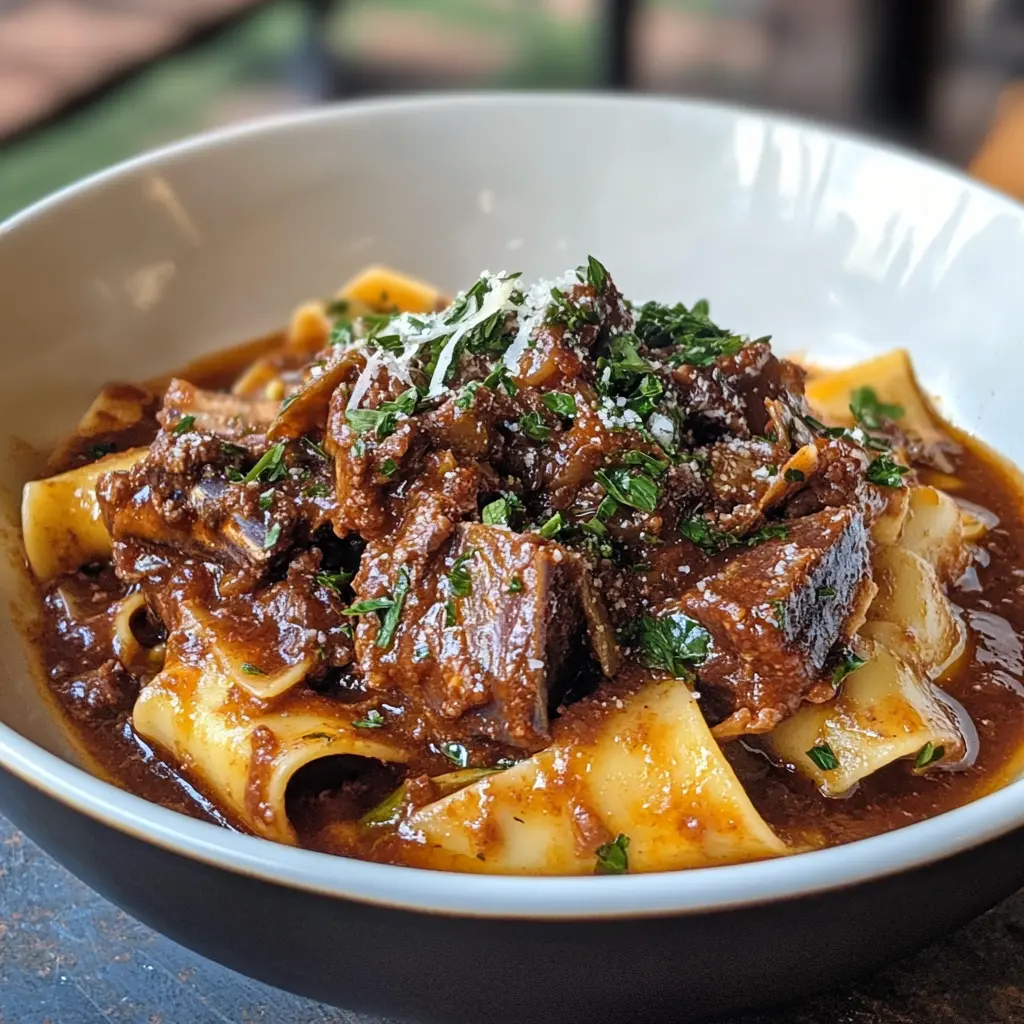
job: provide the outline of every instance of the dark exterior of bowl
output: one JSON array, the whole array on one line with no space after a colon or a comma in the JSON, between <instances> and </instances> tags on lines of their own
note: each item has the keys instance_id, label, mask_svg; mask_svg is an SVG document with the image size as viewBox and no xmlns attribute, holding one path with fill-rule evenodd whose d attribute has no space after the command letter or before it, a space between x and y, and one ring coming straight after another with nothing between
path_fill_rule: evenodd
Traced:
<instances>
[{"instance_id":1,"label":"dark exterior of bowl","mask_svg":"<svg viewBox=\"0 0 1024 1024\"><path fill-rule=\"evenodd\" d=\"M0 809L43 848L93 888L148 925L205 956L271 984L336 1005L433 1024L636 1024L693 1021L796 997L890 962L980 913L1024 884L1024 829L959 854L904 874L814 896L709 913L600 921L516 920L427 915L318 895L208 865L146 843L80 813L0 769Z\"/></svg>"}]
</instances>

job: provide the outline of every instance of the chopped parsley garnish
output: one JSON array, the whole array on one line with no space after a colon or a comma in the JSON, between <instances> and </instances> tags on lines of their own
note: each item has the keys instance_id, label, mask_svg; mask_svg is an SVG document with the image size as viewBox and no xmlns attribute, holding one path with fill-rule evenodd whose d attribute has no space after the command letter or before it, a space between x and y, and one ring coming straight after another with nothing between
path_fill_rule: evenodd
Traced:
<instances>
[{"instance_id":1,"label":"chopped parsley garnish","mask_svg":"<svg viewBox=\"0 0 1024 1024\"><path fill-rule=\"evenodd\" d=\"M483 507L481 514L482 522L488 525L498 525L512 527L515 516L524 510L524 506L517 496L510 493L489 503Z\"/></svg>"},{"instance_id":2,"label":"chopped parsley garnish","mask_svg":"<svg viewBox=\"0 0 1024 1024\"><path fill-rule=\"evenodd\" d=\"M281 530L280 523L274 522L266 532L263 542L263 548L267 550L271 549L277 542L280 536Z\"/></svg>"},{"instance_id":3,"label":"chopped parsley garnish","mask_svg":"<svg viewBox=\"0 0 1024 1024\"><path fill-rule=\"evenodd\" d=\"M258 504L261 510L267 511L272 507L275 493L274 488L269 488L260 494L258 500Z\"/></svg>"},{"instance_id":4,"label":"chopped parsley garnish","mask_svg":"<svg viewBox=\"0 0 1024 1024\"><path fill-rule=\"evenodd\" d=\"M571 418L577 414L577 405L574 395L564 392L552 391L542 395L541 400L547 408L556 414L564 417Z\"/></svg>"},{"instance_id":5,"label":"chopped parsley garnish","mask_svg":"<svg viewBox=\"0 0 1024 1024\"><path fill-rule=\"evenodd\" d=\"M456 407L463 410L467 410L473 408L475 403L475 394L481 385L479 382L473 381L462 388L458 396L455 400Z\"/></svg>"},{"instance_id":6,"label":"chopped parsley garnish","mask_svg":"<svg viewBox=\"0 0 1024 1024\"><path fill-rule=\"evenodd\" d=\"M523 581L517 576L513 576L509 581L507 588L507 592L510 594L523 593L524 587Z\"/></svg>"},{"instance_id":7,"label":"chopped parsley garnish","mask_svg":"<svg viewBox=\"0 0 1024 1024\"><path fill-rule=\"evenodd\" d=\"M751 547L772 539L786 539L789 534L789 527L785 524L780 523L768 525L746 536L742 541L746 546Z\"/></svg>"},{"instance_id":8,"label":"chopped parsley garnish","mask_svg":"<svg viewBox=\"0 0 1024 1024\"><path fill-rule=\"evenodd\" d=\"M599 315L596 309L586 307L572 300L560 289L556 287L551 289L551 300L546 317L546 323L562 325L566 331L574 332L587 325L593 325L599 323Z\"/></svg>"},{"instance_id":9,"label":"chopped parsley garnish","mask_svg":"<svg viewBox=\"0 0 1024 1024\"><path fill-rule=\"evenodd\" d=\"M397 418L394 412L381 410L355 409L346 409L345 416L347 421L352 428L361 434L374 432L378 439L382 440L394 433L397 426Z\"/></svg>"},{"instance_id":10,"label":"chopped parsley garnish","mask_svg":"<svg viewBox=\"0 0 1024 1024\"><path fill-rule=\"evenodd\" d=\"M897 404L888 404L880 401L874 388L865 385L851 392L849 409L856 421L868 429L882 429L887 421L893 421L902 418L905 411L903 407Z\"/></svg>"},{"instance_id":11,"label":"chopped parsley garnish","mask_svg":"<svg viewBox=\"0 0 1024 1024\"><path fill-rule=\"evenodd\" d=\"M634 625L631 631L643 649L645 662L650 667L665 670L675 678L689 680L693 678L693 667L702 664L706 659L711 638L709 633L697 622L680 613L674 613L661 617L656 617L646 614L642 615Z\"/></svg>"},{"instance_id":12,"label":"chopped parsley garnish","mask_svg":"<svg viewBox=\"0 0 1024 1024\"><path fill-rule=\"evenodd\" d=\"M620 833L613 842L600 845L595 852L596 859L595 874L606 875L615 875L628 873L629 867L628 855L629 837Z\"/></svg>"},{"instance_id":13,"label":"chopped parsley garnish","mask_svg":"<svg viewBox=\"0 0 1024 1024\"><path fill-rule=\"evenodd\" d=\"M552 429L543 423L538 412L527 412L520 417L518 423L520 431L528 438L539 441L545 441L549 439L552 433Z\"/></svg>"},{"instance_id":14,"label":"chopped parsley garnish","mask_svg":"<svg viewBox=\"0 0 1024 1024\"><path fill-rule=\"evenodd\" d=\"M324 461L330 461L330 457L321 444L308 436L304 436L302 439L308 450L318 458Z\"/></svg>"},{"instance_id":15,"label":"chopped parsley garnish","mask_svg":"<svg viewBox=\"0 0 1024 1024\"><path fill-rule=\"evenodd\" d=\"M408 389L392 401L383 402L378 409L346 409L345 416L350 426L360 434L374 432L378 439L382 440L394 433L397 427L397 414L413 415L419 401L419 391L413 387Z\"/></svg>"},{"instance_id":16,"label":"chopped parsley garnish","mask_svg":"<svg viewBox=\"0 0 1024 1024\"><path fill-rule=\"evenodd\" d=\"M835 598L837 594L837 592L835 588L831 586L821 586L816 589L816 595L819 599L828 600Z\"/></svg>"},{"instance_id":17,"label":"chopped parsley garnish","mask_svg":"<svg viewBox=\"0 0 1024 1024\"><path fill-rule=\"evenodd\" d=\"M659 484L643 473L633 474L626 468L612 468L594 471L594 477L601 485L616 501L646 513L654 513L661 492Z\"/></svg>"},{"instance_id":18,"label":"chopped parsley garnish","mask_svg":"<svg viewBox=\"0 0 1024 1024\"><path fill-rule=\"evenodd\" d=\"M938 761L944 756L945 752L944 746L940 745L936 746L929 740L921 749L916 756L914 768L916 772L920 772L928 766Z\"/></svg>"},{"instance_id":19,"label":"chopped parsley garnish","mask_svg":"<svg viewBox=\"0 0 1024 1024\"><path fill-rule=\"evenodd\" d=\"M190 414L181 418L171 431L174 436L180 436L192 429L196 419L196 415Z\"/></svg>"},{"instance_id":20,"label":"chopped parsley garnish","mask_svg":"<svg viewBox=\"0 0 1024 1024\"><path fill-rule=\"evenodd\" d=\"M785 630L787 626L787 609L785 601L781 599L775 599L768 602L772 608L775 621L778 629Z\"/></svg>"},{"instance_id":21,"label":"chopped parsley garnish","mask_svg":"<svg viewBox=\"0 0 1024 1024\"><path fill-rule=\"evenodd\" d=\"M459 768L468 768L469 754L466 747L459 743L451 741L447 741L440 744L440 751L444 756Z\"/></svg>"},{"instance_id":22,"label":"chopped parsley garnish","mask_svg":"<svg viewBox=\"0 0 1024 1024\"><path fill-rule=\"evenodd\" d=\"M93 444L88 450L91 458L98 459L115 451L116 447L114 443L110 442Z\"/></svg>"},{"instance_id":23,"label":"chopped parsley garnish","mask_svg":"<svg viewBox=\"0 0 1024 1024\"><path fill-rule=\"evenodd\" d=\"M258 666L248 662L243 662L240 667L245 674L253 676L266 676L267 672Z\"/></svg>"},{"instance_id":24,"label":"chopped parsley garnish","mask_svg":"<svg viewBox=\"0 0 1024 1024\"><path fill-rule=\"evenodd\" d=\"M834 670L832 676L831 684L837 689L846 677L867 663L868 660L858 655L853 651L848 649L843 651L839 663Z\"/></svg>"},{"instance_id":25,"label":"chopped parsley garnish","mask_svg":"<svg viewBox=\"0 0 1024 1024\"><path fill-rule=\"evenodd\" d=\"M330 487L324 483L316 482L305 487L302 492L303 496L310 498L328 497L331 493Z\"/></svg>"},{"instance_id":26,"label":"chopped parsley garnish","mask_svg":"<svg viewBox=\"0 0 1024 1024\"><path fill-rule=\"evenodd\" d=\"M340 594L343 586L352 580L354 573L343 571L332 572L328 571L321 571L315 575L315 581L319 584ZM349 612L352 610L348 609L345 611Z\"/></svg>"},{"instance_id":27,"label":"chopped parsley garnish","mask_svg":"<svg viewBox=\"0 0 1024 1024\"><path fill-rule=\"evenodd\" d=\"M269 483L277 482L287 476L287 469L283 460L286 445L282 442L273 446L265 452L248 473L243 477L241 482L245 484L258 481Z\"/></svg>"},{"instance_id":28,"label":"chopped parsley garnish","mask_svg":"<svg viewBox=\"0 0 1024 1024\"><path fill-rule=\"evenodd\" d=\"M325 315L332 318L344 317L348 314L349 306L348 300L341 298L336 298L327 301L325 305Z\"/></svg>"},{"instance_id":29,"label":"chopped parsley garnish","mask_svg":"<svg viewBox=\"0 0 1024 1024\"><path fill-rule=\"evenodd\" d=\"M637 336L650 348L674 348L668 361L674 365L686 364L701 367L710 366L718 357L735 355L743 346L745 340L718 326L709 319L709 308L706 300L700 300L689 310L682 302L671 306L649 301L640 308L635 329Z\"/></svg>"},{"instance_id":30,"label":"chopped parsley garnish","mask_svg":"<svg viewBox=\"0 0 1024 1024\"><path fill-rule=\"evenodd\" d=\"M565 527L565 522L560 512L555 512L537 531L540 536L546 539L553 539Z\"/></svg>"},{"instance_id":31,"label":"chopped parsley garnish","mask_svg":"<svg viewBox=\"0 0 1024 1024\"><path fill-rule=\"evenodd\" d=\"M647 472L655 476L659 476L668 470L670 465L669 461L663 461L641 451L634 450L627 453L623 458L624 464L640 467Z\"/></svg>"},{"instance_id":32,"label":"chopped parsley garnish","mask_svg":"<svg viewBox=\"0 0 1024 1024\"><path fill-rule=\"evenodd\" d=\"M457 557L454 562L451 569L447 575L448 586L450 594L454 597L462 598L470 595L472 588L472 579L468 564L475 555L475 550L471 549L467 552Z\"/></svg>"},{"instance_id":33,"label":"chopped parsley garnish","mask_svg":"<svg viewBox=\"0 0 1024 1024\"><path fill-rule=\"evenodd\" d=\"M882 454L871 463L866 472L867 480L878 485L894 488L903 486L902 477L910 471L908 467L896 462L887 454Z\"/></svg>"},{"instance_id":34,"label":"chopped parsley garnish","mask_svg":"<svg viewBox=\"0 0 1024 1024\"><path fill-rule=\"evenodd\" d=\"M380 465L380 472L383 477L390 478L397 472L398 466L397 462L393 458L388 458Z\"/></svg>"},{"instance_id":35,"label":"chopped parsley garnish","mask_svg":"<svg viewBox=\"0 0 1024 1024\"><path fill-rule=\"evenodd\" d=\"M715 554L725 549L735 543L732 535L719 530L702 518L692 518L681 522L678 527L680 533L707 554Z\"/></svg>"},{"instance_id":36,"label":"chopped parsley garnish","mask_svg":"<svg viewBox=\"0 0 1024 1024\"><path fill-rule=\"evenodd\" d=\"M380 619L380 626L374 643L377 647L386 649L390 647L399 623L403 606L410 586L410 576L407 568L403 566L398 569L398 578L391 596L362 601L343 609L342 613L351 616L361 616L376 612Z\"/></svg>"},{"instance_id":37,"label":"chopped parsley garnish","mask_svg":"<svg viewBox=\"0 0 1024 1024\"><path fill-rule=\"evenodd\" d=\"M579 280L590 285L598 292L604 290L609 277L607 270L601 263L592 256L588 255L587 260L587 265L578 267L576 273Z\"/></svg>"},{"instance_id":38,"label":"chopped parsley garnish","mask_svg":"<svg viewBox=\"0 0 1024 1024\"><path fill-rule=\"evenodd\" d=\"M827 742L816 745L806 752L807 755L816 766L823 771L832 771L839 767L839 761L833 750L829 744Z\"/></svg>"},{"instance_id":39,"label":"chopped parsley garnish","mask_svg":"<svg viewBox=\"0 0 1024 1024\"><path fill-rule=\"evenodd\" d=\"M787 483L797 483L805 481L805 474L799 469L785 469L784 478Z\"/></svg>"},{"instance_id":40,"label":"chopped parsley garnish","mask_svg":"<svg viewBox=\"0 0 1024 1024\"><path fill-rule=\"evenodd\" d=\"M454 600L449 599L445 604L445 627L455 627L458 623L457 608Z\"/></svg>"},{"instance_id":41,"label":"chopped parsley garnish","mask_svg":"<svg viewBox=\"0 0 1024 1024\"><path fill-rule=\"evenodd\" d=\"M353 727L363 729L376 729L385 726L385 717L378 709L370 709L364 718L352 722Z\"/></svg>"},{"instance_id":42,"label":"chopped parsley garnish","mask_svg":"<svg viewBox=\"0 0 1024 1024\"><path fill-rule=\"evenodd\" d=\"M353 343L354 339L354 333L352 324L345 321L341 321L336 323L332 326L328 342L329 346L335 346L342 345L347 346Z\"/></svg>"},{"instance_id":43,"label":"chopped parsley garnish","mask_svg":"<svg viewBox=\"0 0 1024 1024\"><path fill-rule=\"evenodd\" d=\"M393 593L392 604L386 611L375 641L375 647L386 649L390 648L401 617L402 610L411 582L409 570L405 566L401 566L398 571L398 576Z\"/></svg>"},{"instance_id":44,"label":"chopped parsley garnish","mask_svg":"<svg viewBox=\"0 0 1024 1024\"><path fill-rule=\"evenodd\" d=\"M499 362L491 372L483 379L483 385L491 390L496 390L500 386L504 389L509 396L514 396L518 392L518 387L512 378L508 369L503 363Z\"/></svg>"}]
</instances>

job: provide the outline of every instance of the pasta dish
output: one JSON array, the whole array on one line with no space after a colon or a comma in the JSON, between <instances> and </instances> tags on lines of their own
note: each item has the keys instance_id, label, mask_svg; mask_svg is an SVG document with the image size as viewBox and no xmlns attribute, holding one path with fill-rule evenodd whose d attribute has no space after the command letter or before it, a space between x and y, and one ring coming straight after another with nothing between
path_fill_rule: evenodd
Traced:
<instances>
[{"instance_id":1,"label":"pasta dish","mask_svg":"<svg viewBox=\"0 0 1024 1024\"><path fill-rule=\"evenodd\" d=\"M903 350L827 373L775 356L768 338L751 339L717 325L707 304L630 303L594 257L557 280L530 284L514 273L485 274L451 302L423 283L377 266L358 275L334 298L298 308L288 329L146 385L107 385L23 497L24 548L41 597L33 643L54 698L82 749L116 783L166 805L270 840L363 859L446 870L516 874L612 874L677 869L786 856L883 832L963 804L1004 783L1018 770L1024 730L1021 496L1012 470L985 447L943 422L919 388Z\"/></svg>"}]
</instances>

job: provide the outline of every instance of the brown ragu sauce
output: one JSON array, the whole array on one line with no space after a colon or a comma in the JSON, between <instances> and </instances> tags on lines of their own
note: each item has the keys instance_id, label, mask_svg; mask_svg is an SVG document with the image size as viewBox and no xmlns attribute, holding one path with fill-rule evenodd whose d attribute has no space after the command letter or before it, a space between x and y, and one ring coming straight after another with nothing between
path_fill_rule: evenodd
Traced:
<instances>
[{"instance_id":1,"label":"brown ragu sauce","mask_svg":"<svg viewBox=\"0 0 1024 1024\"><path fill-rule=\"evenodd\" d=\"M865 778L842 799L826 799L810 780L765 752L762 725L787 718L803 700L819 700L848 640L867 564L855 573L858 518L881 515L897 487L864 483L863 468L881 450L801 426L803 374L751 342L737 353L727 332L710 333L714 362L674 363L641 310L626 312L611 281L582 278L561 295L594 315L569 324L548 314L537 327L517 394L494 378L494 364L467 349L441 402L425 400L415 416L400 414L390 436L361 433L329 393L307 402L316 379L338 365L337 351L277 335L203 361L177 374L193 391L167 380L109 391L142 411L131 425L99 424L59 447L47 469L54 474L158 439L145 464L98 488L116 553L40 585L43 614L38 636L52 691L77 739L103 774L124 788L179 811L242 830L269 810L269 770L280 741L262 725L253 733L244 813L219 805L184 760L155 749L132 728L132 706L161 663L154 650L187 667L200 664L180 611L188 605L213 611L223 641L248 653L242 671L270 678L306 657L312 668L302 683L264 703L230 689L227 714L335 715L342 705L358 715L359 733L411 751L403 765L344 754L317 759L296 771L288 787L287 814L303 846L398 863L423 863L395 832L356 825L400 790L403 806L421 806L447 793L444 778L460 768L502 768L549 746L552 734L586 737L606 707L669 670L699 690L701 708L758 812L781 838L799 847L840 844L900 827L966 803L1005 783L1019 768L1024 747L1024 527L1018 474L977 441L941 424L949 440L938 455L902 436L897 419L880 425L898 455L913 461L916 482L956 480L955 500L983 509L992 527L972 546L970 567L947 590L968 628L965 652L937 683L973 721L970 768L915 771L902 759ZM723 594L746 560L805 542L822 568L817 590L841 591L833 636L799 635L801 606L794 596L780 623L786 650L764 647L765 679L745 689L700 581L720 578ZM439 645L409 622L501 619L501 597L479 608L459 603L459 570L469 564L515 596L540 588L549 602L539 657L502 649L506 673L485 695L444 673L473 652ZM588 399L601 409L602 384L585 362L636 317L633 357L650 362L686 433L663 445L642 429L583 412ZM281 472L258 475L256 489L241 482L275 443L262 428L237 427L208 397L253 368L267 369L245 400L254 406L302 392L302 428ZM254 557L246 562L244 531L226 555L211 541L194 541L205 513L180 513L188 487L203 487L210 503L223 501L225 470L236 520L270 519ZM681 667L658 657L631 625L640 613L680 614L710 634L709 646ZM122 601L135 593L147 598L131 620L141 651L133 662L117 649L113 619ZM384 372L366 388L361 408L375 410L407 387ZM396 604L394 553L408 564L411 582L390 628L387 601ZM362 355L330 381L346 398L359 387L366 360ZM765 481L818 446L808 472L791 470L774 500ZM503 495L505 522L531 523L492 537L487 516ZM330 469L362 444L377 470ZM151 484L167 521L137 524ZM418 549L449 552L438 572L416 562ZM736 469L752 450L774 474ZM583 817L578 826L587 843L609 839ZM557 678L534 679L536 665L558 662ZM383 597L385 605L349 615L341 609ZM409 518L431 500L438 504L409 528ZM603 527L580 531L600 507ZM194 473L192 456L217 468ZM590 566L590 586L580 583L581 564Z\"/></svg>"}]
</instances>

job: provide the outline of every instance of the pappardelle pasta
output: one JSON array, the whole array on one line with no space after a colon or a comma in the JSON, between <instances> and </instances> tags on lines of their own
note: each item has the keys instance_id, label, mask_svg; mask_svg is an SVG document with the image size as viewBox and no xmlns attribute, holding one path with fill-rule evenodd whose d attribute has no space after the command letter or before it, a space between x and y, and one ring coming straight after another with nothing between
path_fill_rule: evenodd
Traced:
<instances>
[{"instance_id":1,"label":"pappardelle pasta","mask_svg":"<svg viewBox=\"0 0 1024 1024\"><path fill-rule=\"evenodd\" d=\"M676 869L784 856L877 833L971 800L1013 773L1024 729L1016 574L1024 572L1017 482L996 457L943 423L923 394L902 350L832 373L802 367L713 322L707 304L629 303L594 257L560 279L529 285L517 274L486 274L450 302L429 286L380 267L363 271L333 299L303 305L280 336L153 386L108 386L51 460L49 476L25 485L22 516L26 557L43 597L38 638L52 688L80 739L113 779L157 801L269 839L362 858L446 870L516 874L608 874Z\"/></svg>"}]
</instances>

